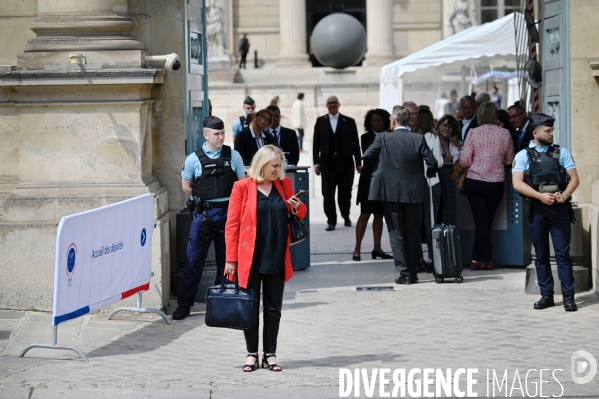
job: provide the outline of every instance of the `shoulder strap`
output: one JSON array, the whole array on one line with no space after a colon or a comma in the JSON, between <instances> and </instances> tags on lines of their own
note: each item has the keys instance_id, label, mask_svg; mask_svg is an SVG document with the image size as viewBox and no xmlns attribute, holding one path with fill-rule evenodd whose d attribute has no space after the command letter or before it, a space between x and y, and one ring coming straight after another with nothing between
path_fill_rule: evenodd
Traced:
<instances>
[{"instance_id":1,"label":"shoulder strap","mask_svg":"<svg viewBox=\"0 0 599 399\"><path fill-rule=\"evenodd\" d=\"M200 163L204 163L202 161L204 160L205 163L207 157L209 159L201 147L195 151L196 156L197 156Z\"/></svg>"},{"instance_id":2,"label":"shoulder strap","mask_svg":"<svg viewBox=\"0 0 599 399\"><path fill-rule=\"evenodd\" d=\"M284 185L282 180L278 180L284 194L285 200L289 199L288 198L287 194L286 193L286 189L285 191Z\"/></svg>"},{"instance_id":3,"label":"shoulder strap","mask_svg":"<svg viewBox=\"0 0 599 399\"><path fill-rule=\"evenodd\" d=\"M550 149L552 152L551 156L553 160L553 166L556 171L560 168L560 146L556 144L557 145L553 145Z\"/></svg>"},{"instance_id":4,"label":"shoulder strap","mask_svg":"<svg viewBox=\"0 0 599 399\"><path fill-rule=\"evenodd\" d=\"M232 154L231 147L226 145L223 145L221 154L221 158L228 160L231 160Z\"/></svg>"},{"instance_id":5,"label":"shoulder strap","mask_svg":"<svg viewBox=\"0 0 599 399\"><path fill-rule=\"evenodd\" d=\"M540 155L536 149L529 147L527 147L526 150L530 164L531 163L538 164L537 159Z\"/></svg>"},{"instance_id":6,"label":"shoulder strap","mask_svg":"<svg viewBox=\"0 0 599 399\"><path fill-rule=\"evenodd\" d=\"M289 198L286 193L286 191L284 187L283 181L282 180L278 180L284 195L284 197L283 199L289 212L291 211L290 206L287 202L287 201Z\"/></svg>"}]
</instances>

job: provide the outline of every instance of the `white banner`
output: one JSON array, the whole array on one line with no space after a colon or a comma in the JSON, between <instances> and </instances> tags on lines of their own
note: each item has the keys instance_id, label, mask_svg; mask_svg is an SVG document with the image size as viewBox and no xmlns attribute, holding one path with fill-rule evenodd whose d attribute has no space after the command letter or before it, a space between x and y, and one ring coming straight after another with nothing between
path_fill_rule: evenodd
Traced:
<instances>
[{"instance_id":1,"label":"white banner","mask_svg":"<svg viewBox=\"0 0 599 399\"><path fill-rule=\"evenodd\" d=\"M149 290L151 270L152 233L154 226L154 200L150 193L135 198L82 213L63 217L58 227L56 251L54 291L53 325L84 315L139 292Z\"/></svg>"}]
</instances>

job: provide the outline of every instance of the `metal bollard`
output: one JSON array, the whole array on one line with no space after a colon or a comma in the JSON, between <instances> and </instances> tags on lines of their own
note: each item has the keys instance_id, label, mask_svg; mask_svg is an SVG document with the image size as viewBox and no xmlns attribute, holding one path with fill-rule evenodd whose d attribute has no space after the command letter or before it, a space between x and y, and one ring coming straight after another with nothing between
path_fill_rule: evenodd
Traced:
<instances>
[{"instance_id":1,"label":"metal bollard","mask_svg":"<svg viewBox=\"0 0 599 399\"><path fill-rule=\"evenodd\" d=\"M258 63L258 52L256 49L254 52L254 65L255 69L258 69L259 68Z\"/></svg>"}]
</instances>

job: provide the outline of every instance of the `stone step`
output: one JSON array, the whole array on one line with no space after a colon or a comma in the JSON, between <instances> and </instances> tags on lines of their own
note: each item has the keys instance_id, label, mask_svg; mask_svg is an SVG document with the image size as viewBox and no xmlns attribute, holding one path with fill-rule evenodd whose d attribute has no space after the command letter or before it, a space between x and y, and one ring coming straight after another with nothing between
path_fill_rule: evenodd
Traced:
<instances>
[{"instance_id":1,"label":"stone step","mask_svg":"<svg viewBox=\"0 0 599 399\"><path fill-rule=\"evenodd\" d=\"M592 288L591 274L587 266L574 264L573 268L575 283L575 293L580 293L588 291ZM537 281L537 273L534 263L526 267L526 276L525 293L530 294L540 295L540 290ZM561 295L560 285L558 275L557 266L552 259L551 265L552 273L555 279L554 290L556 295Z\"/></svg>"}]
</instances>

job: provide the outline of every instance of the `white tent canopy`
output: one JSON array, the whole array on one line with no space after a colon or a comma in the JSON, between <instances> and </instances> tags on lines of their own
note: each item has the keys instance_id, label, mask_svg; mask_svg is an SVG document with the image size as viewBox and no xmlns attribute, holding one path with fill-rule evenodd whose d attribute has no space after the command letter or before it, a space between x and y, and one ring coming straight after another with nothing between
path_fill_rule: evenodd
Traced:
<instances>
[{"instance_id":1,"label":"white tent canopy","mask_svg":"<svg viewBox=\"0 0 599 399\"><path fill-rule=\"evenodd\" d=\"M380 107L389 110L395 105L404 102L404 85L406 80L412 84L420 79L419 92L421 97L428 96L427 103L432 104L430 96L438 96L442 90L451 88L451 84L447 83L448 76L454 74L453 85L459 84L458 72L467 70L469 75L471 69L476 67L491 68L514 67L516 53L515 18L524 18L518 13L513 13L492 22L470 28L447 38L419 51L387 65L383 66L380 75ZM445 85L441 82L445 73ZM405 100L417 100L414 98L405 98ZM434 90L430 90L432 85L436 86Z\"/></svg>"}]
</instances>

